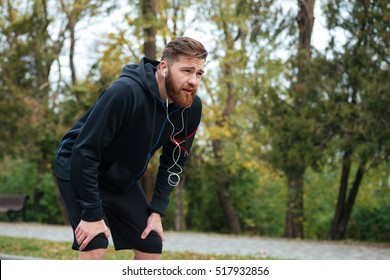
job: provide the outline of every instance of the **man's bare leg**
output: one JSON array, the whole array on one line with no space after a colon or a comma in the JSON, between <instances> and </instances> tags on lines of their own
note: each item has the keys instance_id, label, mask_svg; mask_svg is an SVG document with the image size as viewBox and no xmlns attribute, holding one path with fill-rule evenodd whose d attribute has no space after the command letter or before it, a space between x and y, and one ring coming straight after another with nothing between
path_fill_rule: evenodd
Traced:
<instances>
[{"instance_id":1,"label":"man's bare leg","mask_svg":"<svg viewBox=\"0 0 390 280\"><path fill-rule=\"evenodd\" d=\"M84 251L79 251L79 254L78 259L81 260L100 260L104 259L105 255L106 255L107 249L94 249L96 250Z\"/></svg>"},{"instance_id":2,"label":"man's bare leg","mask_svg":"<svg viewBox=\"0 0 390 280\"><path fill-rule=\"evenodd\" d=\"M137 260L160 260L161 258L161 254L159 254L145 253L134 249L135 255L134 259Z\"/></svg>"}]
</instances>

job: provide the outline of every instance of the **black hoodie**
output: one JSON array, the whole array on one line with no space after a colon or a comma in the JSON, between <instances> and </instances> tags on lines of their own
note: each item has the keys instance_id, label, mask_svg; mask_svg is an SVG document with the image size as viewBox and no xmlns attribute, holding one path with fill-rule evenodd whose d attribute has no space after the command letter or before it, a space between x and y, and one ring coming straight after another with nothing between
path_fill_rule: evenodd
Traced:
<instances>
[{"instance_id":1,"label":"black hoodie","mask_svg":"<svg viewBox=\"0 0 390 280\"><path fill-rule=\"evenodd\" d=\"M72 128L63 138L58 148L54 163L54 169L57 176L62 179L71 181L72 187L83 210L81 216L84 221L96 221L103 218L103 211L98 186L110 188L121 193L127 190L142 177L150 159L159 148L163 147L160 159L160 164L156 180L154 194L149 206L150 209L164 215L168 204L170 194L174 186L168 183L169 171L178 173L184 166L200 121L202 107L200 98L196 96L190 108L184 109L172 104L168 106L169 121L167 117L167 109L165 102L161 100L155 75L156 68L159 62L143 58L139 65L134 64L125 66L119 78L108 88L101 95L94 105L75 124ZM179 148L170 140L172 134L181 143ZM173 155L177 157L180 149L180 158L175 166ZM175 128L173 133L170 120Z\"/></svg>"}]
</instances>

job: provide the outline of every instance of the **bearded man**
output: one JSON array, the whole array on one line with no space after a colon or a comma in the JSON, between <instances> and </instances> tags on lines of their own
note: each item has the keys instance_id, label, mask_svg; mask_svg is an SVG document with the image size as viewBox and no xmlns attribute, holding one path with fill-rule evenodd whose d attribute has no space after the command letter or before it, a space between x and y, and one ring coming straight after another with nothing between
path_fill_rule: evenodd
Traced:
<instances>
[{"instance_id":1,"label":"bearded man","mask_svg":"<svg viewBox=\"0 0 390 280\"><path fill-rule=\"evenodd\" d=\"M54 168L60 192L67 210L70 223L74 232L73 249L79 251L78 259L103 259L106 254L110 233L116 250L131 249L135 251L135 259L160 259L164 237L161 217L165 214L171 192L178 183L193 142L201 117L202 106L200 98L196 94L204 70L204 66L208 53L200 42L188 37L172 40L164 49L160 63L144 57L139 64L131 64L124 67L118 79L111 84L91 107L63 137L57 150L54 162ZM148 202L144 192L138 181L143 175L152 156L162 147L161 156L152 199Z\"/></svg>"}]
</instances>

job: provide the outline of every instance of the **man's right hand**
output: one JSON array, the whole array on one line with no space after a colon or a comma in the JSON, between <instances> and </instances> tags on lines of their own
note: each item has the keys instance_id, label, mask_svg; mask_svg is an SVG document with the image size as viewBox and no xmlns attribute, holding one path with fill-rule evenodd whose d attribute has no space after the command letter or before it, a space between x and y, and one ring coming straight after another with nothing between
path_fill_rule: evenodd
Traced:
<instances>
[{"instance_id":1,"label":"man's right hand","mask_svg":"<svg viewBox=\"0 0 390 280\"><path fill-rule=\"evenodd\" d=\"M76 240L79 245L79 250L84 250L85 248L93 238L97 235L101 233L104 233L107 238L109 238L110 234L109 230L105 223L103 219L98 221L93 222L89 222L82 220L80 222L75 231Z\"/></svg>"}]
</instances>

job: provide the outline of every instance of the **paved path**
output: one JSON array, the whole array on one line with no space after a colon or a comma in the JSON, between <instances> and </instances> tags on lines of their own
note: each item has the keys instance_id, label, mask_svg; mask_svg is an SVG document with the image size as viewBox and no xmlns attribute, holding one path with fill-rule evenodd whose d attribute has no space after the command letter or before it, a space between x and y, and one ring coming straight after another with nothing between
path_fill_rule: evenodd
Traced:
<instances>
[{"instance_id":1,"label":"paved path","mask_svg":"<svg viewBox=\"0 0 390 280\"><path fill-rule=\"evenodd\" d=\"M316 241L304 241L274 238L258 237L250 237L215 234L189 233L165 232L164 250L173 251L189 251L199 253L230 254L242 255L246 256L250 255L282 259L311 260L390 260L390 246L382 246L351 244L342 244L334 242ZM0 235L6 236L27 237L58 241L71 241L73 238L70 226L48 225L44 225L33 223L16 223L0 222ZM6 256L14 259L19 257L10 255ZM0 259L5 257L0 254Z\"/></svg>"}]
</instances>

